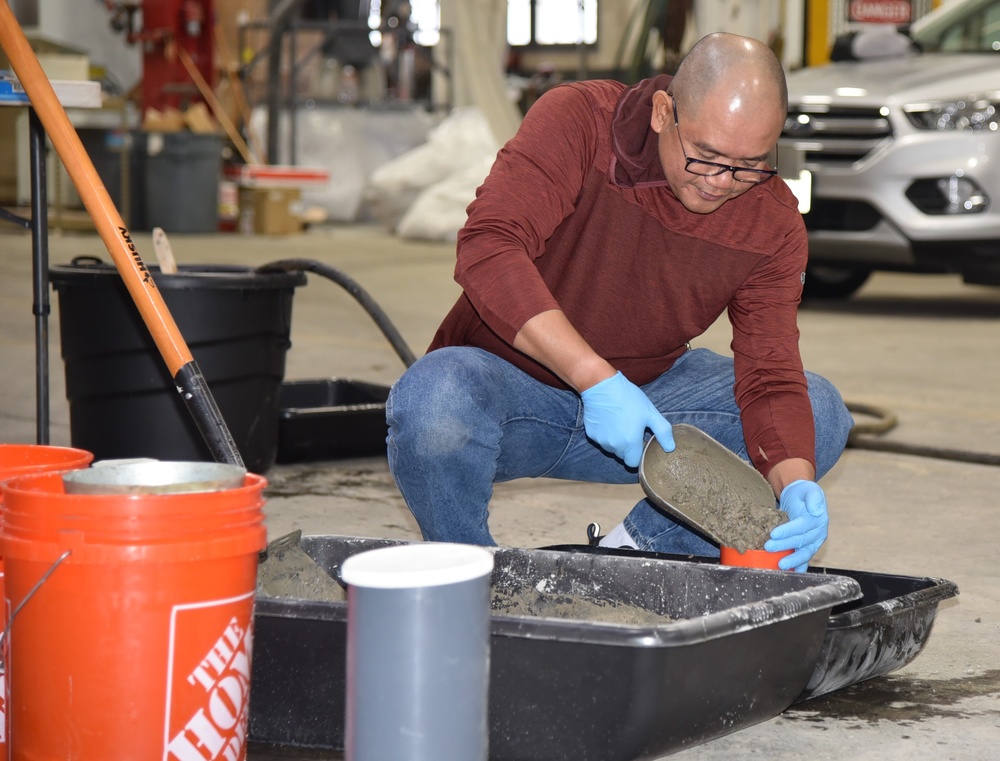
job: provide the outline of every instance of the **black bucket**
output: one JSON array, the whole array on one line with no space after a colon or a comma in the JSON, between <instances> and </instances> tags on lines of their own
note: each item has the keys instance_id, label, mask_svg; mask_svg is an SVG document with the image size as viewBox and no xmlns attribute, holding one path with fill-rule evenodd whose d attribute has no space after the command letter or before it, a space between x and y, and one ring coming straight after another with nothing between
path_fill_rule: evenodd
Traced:
<instances>
[{"instance_id":1,"label":"black bucket","mask_svg":"<svg viewBox=\"0 0 1000 761\"><path fill-rule=\"evenodd\" d=\"M64 360L72 446L92 452L96 459L149 457L166 460L213 460L212 456L117 270L109 264L76 261L69 265L51 267L49 276L58 296L62 356ZM275 462L277 447L281 387L290 340L293 289L306 283L304 272L259 272L243 266L182 266L177 274L164 275L155 267L149 268L167 306L204 377L249 471L263 473Z\"/></svg>"}]
</instances>

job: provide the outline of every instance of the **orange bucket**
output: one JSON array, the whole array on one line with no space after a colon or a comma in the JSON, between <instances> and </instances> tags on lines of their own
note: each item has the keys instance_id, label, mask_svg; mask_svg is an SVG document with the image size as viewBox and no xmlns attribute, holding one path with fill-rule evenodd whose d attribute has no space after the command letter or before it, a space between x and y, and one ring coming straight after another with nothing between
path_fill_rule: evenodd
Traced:
<instances>
[{"instance_id":1,"label":"orange bucket","mask_svg":"<svg viewBox=\"0 0 1000 761\"><path fill-rule=\"evenodd\" d=\"M74 469L88 466L94 458L93 454L82 449L56 446L24 444L0 444L0 481L22 474Z\"/></svg>"},{"instance_id":2,"label":"orange bucket","mask_svg":"<svg viewBox=\"0 0 1000 761\"><path fill-rule=\"evenodd\" d=\"M780 552L770 552L758 549L750 549L741 554L736 548L720 547L720 561L721 565L754 568L779 570L778 562L784 557L792 554L793 550L788 550Z\"/></svg>"},{"instance_id":3,"label":"orange bucket","mask_svg":"<svg viewBox=\"0 0 1000 761\"><path fill-rule=\"evenodd\" d=\"M91 452L76 448L44 445L16 444L0 444L0 482L22 474L74 469L87 467L95 457ZM6 738L6 706L0 703L0 757L6 758L5 746ZM5 598L3 558L0 554L0 606ZM5 695L4 672L0 668L0 696ZM6 615L0 607L0 623L6 624ZM3 503L3 495L0 489L0 508Z\"/></svg>"},{"instance_id":4,"label":"orange bucket","mask_svg":"<svg viewBox=\"0 0 1000 761\"><path fill-rule=\"evenodd\" d=\"M11 444L0 444L0 482L21 474L67 470L87 467L94 458L94 454L81 449L43 445ZM0 601L4 600L4 569L2 556L0 556ZM0 507L3 503L2 490L0 492ZM7 620L0 614L0 620Z\"/></svg>"},{"instance_id":5,"label":"orange bucket","mask_svg":"<svg viewBox=\"0 0 1000 761\"><path fill-rule=\"evenodd\" d=\"M252 619L258 557L267 542L262 512L264 477L246 474L242 486L211 491L143 494L68 494L60 473L23 475L7 482L0 546L6 559L8 616L14 612L3 647L6 658L10 759L194 759L245 759L248 715Z\"/></svg>"}]
</instances>

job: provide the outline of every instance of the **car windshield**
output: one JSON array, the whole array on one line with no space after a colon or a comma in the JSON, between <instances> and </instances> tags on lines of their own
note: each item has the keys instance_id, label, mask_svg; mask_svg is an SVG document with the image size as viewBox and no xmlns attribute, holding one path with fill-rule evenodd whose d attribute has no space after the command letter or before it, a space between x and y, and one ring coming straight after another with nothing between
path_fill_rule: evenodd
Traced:
<instances>
[{"instance_id":1,"label":"car windshield","mask_svg":"<svg viewBox=\"0 0 1000 761\"><path fill-rule=\"evenodd\" d=\"M945 8L927 19L926 24L916 24L912 35L924 52L1000 53L1000 0L972 0L968 2L960 2Z\"/></svg>"}]
</instances>

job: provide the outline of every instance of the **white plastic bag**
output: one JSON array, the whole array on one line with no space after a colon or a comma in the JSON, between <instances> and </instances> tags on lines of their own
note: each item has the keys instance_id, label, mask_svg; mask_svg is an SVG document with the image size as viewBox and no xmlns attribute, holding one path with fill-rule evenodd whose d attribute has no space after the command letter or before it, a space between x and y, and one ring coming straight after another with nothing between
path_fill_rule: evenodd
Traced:
<instances>
[{"instance_id":1,"label":"white plastic bag","mask_svg":"<svg viewBox=\"0 0 1000 761\"><path fill-rule=\"evenodd\" d=\"M421 192L402 217L396 229L398 235L405 238L445 241L454 241L467 218L466 208L474 200L476 191L488 174L494 161L493 155L481 158L475 163L455 172Z\"/></svg>"},{"instance_id":2,"label":"white plastic bag","mask_svg":"<svg viewBox=\"0 0 1000 761\"><path fill-rule=\"evenodd\" d=\"M499 148L485 119L477 107L466 107L454 111L431 131L426 142L379 166L369 177L366 195L374 216L390 230L396 230L410 207L423 192L458 171L470 169L475 175L484 160L492 162ZM455 213L464 214L464 208L472 199L471 195ZM439 200L444 201L447 189Z\"/></svg>"}]
</instances>

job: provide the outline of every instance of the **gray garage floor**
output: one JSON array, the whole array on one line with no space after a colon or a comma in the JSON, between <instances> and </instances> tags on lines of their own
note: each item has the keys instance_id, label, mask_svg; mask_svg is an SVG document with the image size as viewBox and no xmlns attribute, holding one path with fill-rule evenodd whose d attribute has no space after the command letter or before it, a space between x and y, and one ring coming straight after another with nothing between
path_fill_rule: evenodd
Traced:
<instances>
[{"instance_id":1,"label":"gray garage floor","mask_svg":"<svg viewBox=\"0 0 1000 761\"><path fill-rule=\"evenodd\" d=\"M911 665L891 675L791 708L778 718L677 755L687 759L996 759L1000 742L1000 565L995 546L1000 536L1000 467L960 461L852 448L824 481L832 514L831 535L817 562L834 567L950 579L959 585L961 596L942 603L927 648ZM1000 289L965 285L952 276L875 275L856 298L843 304L804 307L801 313L802 349L806 366L834 380L848 401L890 408L900 423L884 440L944 449L1000 454L999 353ZM419 355L459 291L452 280L453 246L402 242L371 226L320 227L292 237L170 236L178 262L255 265L293 256L320 260L345 270L371 292ZM289 531L413 539L420 536L390 477L383 457L276 466L269 471L268 526L273 538ZM286 379L349 378L388 385L402 372L402 364L365 313L334 284L314 276L296 295ZM641 496L640 486L602 486L533 479L498 486L490 522L500 543L523 547L582 542L589 520L611 528ZM29 237L6 229L0 235L0 441L29 443L35 441L33 332ZM50 330L52 443L69 444L70 435L59 346L58 305L54 303ZM52 232L49 259L54 265L86 253L110 259L96 235ZM723 320L696 343L725 353L729 345L728 326ZM143 258L155 261L148 232L134 235Z\"/></svg>"}]
</instances>

